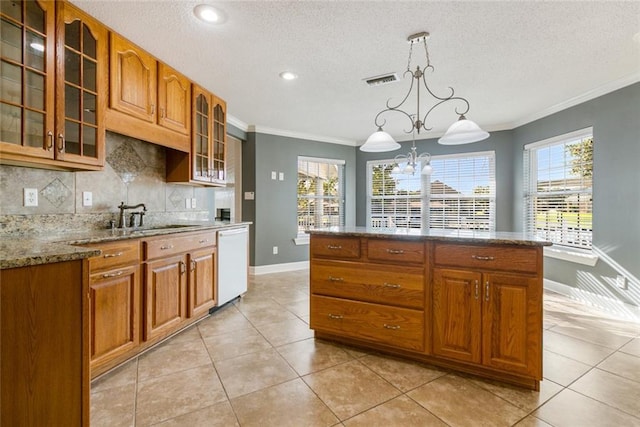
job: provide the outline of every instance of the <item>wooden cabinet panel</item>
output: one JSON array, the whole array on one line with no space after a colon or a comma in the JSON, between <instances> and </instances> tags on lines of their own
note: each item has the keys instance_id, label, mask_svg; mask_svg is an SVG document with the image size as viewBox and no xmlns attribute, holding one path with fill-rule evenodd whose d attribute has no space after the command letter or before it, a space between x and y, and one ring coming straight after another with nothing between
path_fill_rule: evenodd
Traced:
<instances>
[{"instance_id":1,"label":"wooden cabinet panel","mask_svg":"<svg viewBox=\"0 0 640 427\"><path fill-rule=\"evenodd\" d=\"M119 241L108 243L102 243L98 245L89 245L98 248L102 251L101 255L88 259L91 273L93 273L122 266L137 264L140 262L140 244L138 240L130 240L128 241Z\"/></svg>"},{"instance_id":2,"label":"wooden cabinet panel","mask_svg":"<svg viewBox=\"0 0 640 427\"><path fill-rule=\"evenodd\" d=\"M482 331L481 290L481 274L472 272L455 270L435 269L433 273L433 353L438 356L475 363L481 363L481 335Z\"/></svg>"},{"instance_id":3,"label":"wooden cabinet panel","mask_svg":"<svg viewBox=\"0 0 640 427\"><path fill-rule=\"evenodd\" d=\"M189 264L190 268L189 283L189 317L193 317L208 313L209 309L215 306L216 302L216 284L215 263L216 247L200 250L189 254Z\"/></svg>"},{"instance_id":4,"label":"wooden cabinet panel","mask_svg":"<svg viewBox=\"0 0 640 427\"><path fill-rule=\"evenodd\" d=\"M330 236L314 235L310 242L310 249L311 257L323 257L339 259L358 259L361 255L360 239L356 237L342 237Z\"/></svg>"},{"instance_id":5,"label":"wooden cabinet panel","mask_svg":"<svg viewBox=\"0 0 640 427\"><path fill-rule=\"evenodd\" d=\"M311 264L311 292L315 294L332 296L420 309L424 308L425 300L425 277L423 269L414 267L391 268L387 265L366 264L347 262L317 261Z\"/></svg>"},{"instance_id":6,"label":"wooden cabinet panel","mask_svg":"<svg viewBox=\"0 0 640 427\"><path fill-rule=\"evenodd\" d=\"M91 322L91 363L92 369L120 355L132 350L140 343L140 291L139 266L138 264L114 270L92 274L90 280Z\"/></svg>"},{"instance_id":7,"label":"wooden cabinet panel","mask_svg":"<svg viewBox=\"0 0 640 427\"><path fill-rule=\"evenodd\" d=\"M454 244L436 244L434 259L436 265L443 266L455 266L467 268L475 268L536 273L538 269L538 257L539 249L535 248L519 248L515 251L513 246L482 246Z\"/></svg>"},{"instance_id":8,"label":"wooden cabinet panel","mask_svg":"<svg viewBox=\"0 0 640 427\"><path fill-rule=\"evenodd\" d=\"M426 260L425 242L410 242L387 239L369 239L368 241L368 259L376 261L385 261L399 263L407 263L424 264Z\"/></svg>"},{"instance_id":9,"label":"wooden cabinet panel","mask_svg":"<svg viewBox=\"0 0 640 427\"><path fill-rule=\"evenodd\" d=\"M424 315L422 311L327 297L311 295L311 328L324 331L335 332L342 335L410 350L420 351L424 350Z\"/></svg>"},{"instance_id":10,"label":"wooden cabinet panel","mask_svg":"<svg viewBox=\"0 0 640 427\"><path fill-rule=\"evenodd\" d=\"M188 135L191 129L190 121L191 95L191 84L188 79L163 63L158 62L158 99L159 111L158 124L169 129Z\"/></svg>"},{"instance_id":11,"label":"wooden cabinet panel","mask_svg":"<svg viewBox=\"0 0 640 427\"><path fill-rule=\"evenodd\" d=\"M216 231L211 232L182 234L178 236L174 235L160 236L156 238L151 238L143 241L143 255L145 260L148 260L198 249L214 245L216 241Z\"/></svg>"},{"instance_id":12,"label":"wooden cabinet panel","mask_svg":"<svg viewBox=\"0 0 640 427\"><path fill-rule=\"evenodd\" d=\"M155 123L156 119L157 71L157 64L155 58L115 33L111 32L110 63L110 108L114 109L148 122Z\"/></svg>"},{"instance_id":13,"label":"wooden cabinet panel","mask_svg":"<svg viewBox=\"0 0 640 427\"><path fill-rule=\"evenodd\" d=\"M164 258L150 262L145 263L144 292L145 304L144 339L149 340L167 334L175 329L186 317L186 291L187 281L185 255Z\"/></svg>"},{"instance_id":14,"label":"wooden cabinet panel","mask_svg":"<svg viewBox=\"0 0 640 427\"><path fill-rule=\"evenodd\" d=\"M483 363L506 371L520 373L532 376L539 380L542 380L542 333L542 302L541 287L538 282L539 279L520 275L492 273L484 275L483 341Z\"/></svg>"}]
</instances>

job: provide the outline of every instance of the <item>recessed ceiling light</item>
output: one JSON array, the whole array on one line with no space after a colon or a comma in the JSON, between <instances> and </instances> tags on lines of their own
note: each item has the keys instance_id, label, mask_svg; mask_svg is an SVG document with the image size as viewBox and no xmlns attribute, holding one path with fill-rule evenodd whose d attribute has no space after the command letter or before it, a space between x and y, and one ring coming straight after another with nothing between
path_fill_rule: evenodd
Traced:
<instances>
[{"instance_id":1,"label":"recessed ceiling light","mask_svg":"<svg viewBox=\"0 0 640 427\"><path fill-rule=\"evenodd\" d=\"M224 12L216 8L211 5L205 4L199 4L194 9L194 15L203 21L209 23L220 24L226 21L226 16Z\"/></svg>"},{"instance_id":2,"label":"recessed ceiling light","mask_svg":"<svg viewBox=\"0 0 640 427\"><path fill-rule=\"evenodd\" d=\"M279 74L280 77L285 80L293 80L298 78L297 74L294 73L289 71L284 71Z\"/></svg>"}]
</instances>

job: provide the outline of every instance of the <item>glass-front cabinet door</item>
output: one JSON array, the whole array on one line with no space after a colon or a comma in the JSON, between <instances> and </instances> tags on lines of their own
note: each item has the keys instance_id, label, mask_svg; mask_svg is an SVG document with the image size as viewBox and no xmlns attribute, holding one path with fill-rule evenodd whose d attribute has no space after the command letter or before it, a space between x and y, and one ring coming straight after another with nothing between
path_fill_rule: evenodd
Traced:
<instances>
[{"instance_id":1,"label":"glass-front cabinet door","mask_svg":"<svg viewBox=\"0 0 640 427\"><path fill-rule=\"evenodd\" d=\"M108 33L105 27L95 21L90 17L66 3L59 2L58 6L57 43L57 64L56 129L55 142L56 158L68 162L100 166L104 165L104 117L106 109L107 79L107 41Z\"/></svg>"},{"instance_id":2,"label":"glass-front cabinet door","mask_svg":"<svg viewBox=\"0 0 640 427\"><path fill-rule=\"evenodd\" d=\"M55 17L53 1L2 1L0 3L1 27L0 33L1 45L0 105L0 152L31 157L54 158L54 35Z\"/></svg>"},{"instance_id":3,"label":"glass-front cabinet door","mask_svg":"<svg viewBox=\"0 0 640 427\"><path fill-rule=\"evenodd\" d=\"M210 147L212 134L211 99L211 95L197 85L193 85L193 121L192 162L192 180L202 182L210 182Z\"/></svg>"},{"instance_id":4,"label":"glass-front cabinet door","mask_svg":"<svg viewBox=\"0 0 640 427\"><path fill-rule=\"evenodd\" d=\"M213 101L213 151L211 169L211 182L220 184L224 184L226 179L225 167L226 151L226 102L221 99L214 96Z\"/></svg>"}]
</instances>

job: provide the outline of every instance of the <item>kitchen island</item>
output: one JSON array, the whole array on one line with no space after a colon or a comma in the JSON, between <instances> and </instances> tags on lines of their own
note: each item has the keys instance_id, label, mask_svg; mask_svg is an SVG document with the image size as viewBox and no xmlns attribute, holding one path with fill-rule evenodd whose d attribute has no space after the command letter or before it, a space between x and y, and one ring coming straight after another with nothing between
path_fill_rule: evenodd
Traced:
<instances>
[{"instance_id":1,"label":"kitchen island","mask_svg":"<svg viewBox=\"0 0 640 427\"><path fill-rule=\"evenodd\" d=\"M521 233L481 232L465 230L386 229L358 227L337 227L310 231L310 254L311 326L317 337L365 347L537 390L542 376L542 312L543 246L552 244L534 236Z\"/></svg>"}]
</instances>

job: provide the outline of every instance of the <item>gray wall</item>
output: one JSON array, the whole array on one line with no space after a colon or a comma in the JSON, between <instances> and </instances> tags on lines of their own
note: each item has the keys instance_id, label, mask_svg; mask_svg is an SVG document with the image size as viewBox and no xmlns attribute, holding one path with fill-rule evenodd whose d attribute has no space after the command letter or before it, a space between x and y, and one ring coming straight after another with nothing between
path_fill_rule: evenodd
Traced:
<instances>
[{"instance_id":1,"label":"gray wall","mask_svg":"<svg viewBox=\"0 0 640 427\"><path fill-rule=\"evenodd\" d=\"M495 151L496 173L496 231L511 231L513 227L513 209L512 205L513 183L513 148L511 131L493 132L488 139L474 144L453 146L445 146L438 144L436 139L416 140L417 153L429 152L432 156L457 153L491 151ZM391 159L397 155L410 153L411 142L401 142L402 148L393 152L375 153L366 153L357 149L356 196L357 215L356 220L357 225L362 226L366 225L367 172L366 167L367 160Z\"/></svg>"},{"instance_id":2,"label":"gray wall","mask_svg":"<svg viewBox=\"0 0 640 427\"><path fill-rule=\"evenodd\" d=\"M627 87L522 126L513 130L514 146L512 159L515 171L514 180L513 214L515 229L522 230L523 166L522 150L526 144L591 126L594 133L593 210L593 247L604 254L593 268L565 261L545 259L545 277L590 292L618 299L636 305L640 304L640 216L640 82ZM636 278L630 282L628 290L621 290L615 287L615 279L620 270L625 270Z\"/></svg>"},{"instance_id":3,"label":"gray wall","mask_svg":"<svg viewBox=\"0 0 640 427\"><path fill-rule=\"evenodd\" d=\"M355 151L354 147L259 133L249 132L246 141L243 145L243 192L255 191L255 201L242 200L243 220L253 222L250 235L250 265L258 266L304 261L308 260L308 245L296 246L293 240L297 234L297 156L304 156L345 160L345 223L352 226L355 222ZM284 172L284 181L271 180L271 171ZM278 246L279 252L276 256L272 254L272 246Z\"/></svg>"}]
</instances>

